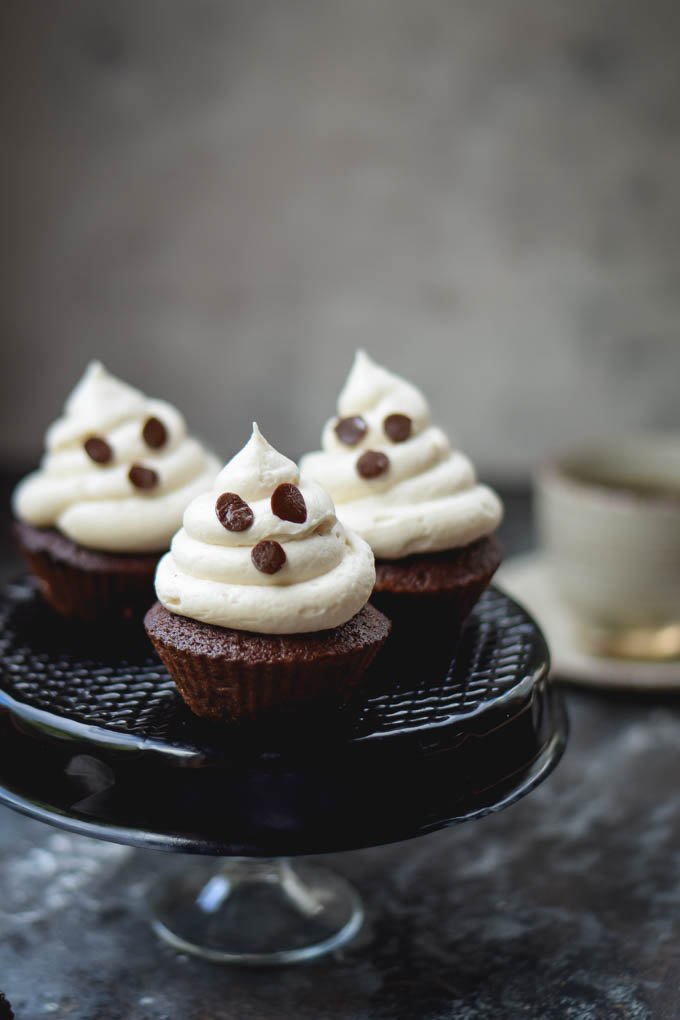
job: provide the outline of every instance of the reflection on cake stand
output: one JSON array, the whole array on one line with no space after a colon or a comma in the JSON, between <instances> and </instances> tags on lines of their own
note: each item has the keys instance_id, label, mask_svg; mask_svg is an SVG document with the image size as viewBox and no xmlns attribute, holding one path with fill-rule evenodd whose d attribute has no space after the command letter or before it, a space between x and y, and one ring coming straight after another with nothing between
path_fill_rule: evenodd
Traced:
<instances>
[{"instance_id":1,"label":"reflection on cake stand","mask_svg":"<svg viewBox=\"0 0 680 1020\"><path fill-rule=\"evenodd\" d=\"M344 879L303 856L377 845L413 837L506 808L542 781L559 760L566 742L567 725L562 702L548 682L548 653L541 633L523 608L493 588L484 595L466 626L447 676L436 675L421 656L395 677L375 667L360 697L345 713L266 727L223 725L201 721L189 714L139 628L104 634L56 619L43 605L29 580L11 584L0 601L0 801L33 817L84 835L139 846L222 858L189 866L183 858L174 873L158 880L149 895L154 931L176 948L216 962L247 964L281 964L311 959L344 945L360 930L363 914L359 896Z\"/></svg>"}]
</instances>

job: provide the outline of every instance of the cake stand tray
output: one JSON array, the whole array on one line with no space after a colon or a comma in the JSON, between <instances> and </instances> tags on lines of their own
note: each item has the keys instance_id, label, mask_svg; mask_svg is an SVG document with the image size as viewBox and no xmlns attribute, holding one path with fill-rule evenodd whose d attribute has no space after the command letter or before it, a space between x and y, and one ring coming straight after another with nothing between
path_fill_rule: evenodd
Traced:
<instances>
[{"instance_id":1,"label":"cake stand tray","mask_svg":"<svg viewBox=\"0 0 680 1020\"><path fill-rule=\"evenodd\" d=\"M11 584L0 598L0 802L40 820L88 836L143 847L233 858L213 875L197 874L185 882L183 909L177 907L181 884L155 892L155 930L181 949L224 962L285 963L325 953L354 935L362 915L357 897L340 878L290 861L290 857L365 847L409 838L506 808L545 778L559 760L566 742L567 722L560 696L548 681L549 655L539 628L521 607L496 589L487 590L467 623L445 676L428 666L426 649L404 663L399 675L387 675L379 660L353 703L335 715L282 718L267 725L210 724L189 714L138 625L104 629L58 619L42 602L31 580L23 579ZM258 923L247 939L248 920L257 913ZM262 917L275 918L273 929L262 925ZM289 930L294 919L302 926L296 935ZM265 899L253 911L255 892ZM207 919L213 922L213 936L206 936Z\"/></svg>"}]
</instances>

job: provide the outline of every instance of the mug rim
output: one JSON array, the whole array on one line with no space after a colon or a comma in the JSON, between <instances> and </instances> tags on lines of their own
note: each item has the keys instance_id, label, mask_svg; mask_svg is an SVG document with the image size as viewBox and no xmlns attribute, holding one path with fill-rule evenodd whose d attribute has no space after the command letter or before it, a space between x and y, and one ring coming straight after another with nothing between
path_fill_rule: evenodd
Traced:
<instances>
[{"instance_id":1,"label":"mug rim","mask_svg":"<svg viewBox=\"0 0 680 1020\"><path fill-rule=\"evenodd\" d=\"M611 457L612 463L628 449L635 452L638 457L644 454L645 449L663 453L663 447L673 448L680 466L680 432L648 432L624 434L617 438L605 437L586 442L560 452L545 462L536 472L535 481L540 486L550 485L557 486L574 494L586 495L610 504L614 503L629 506L648 506L658 508L680 508L680 473L677 492L670 491L654 492L636 491L632 484L629 490L624 485L616 486L604 478L600 481L578 475L578 464L586 465L588 459Z\"/></svg>"}]
</instances>

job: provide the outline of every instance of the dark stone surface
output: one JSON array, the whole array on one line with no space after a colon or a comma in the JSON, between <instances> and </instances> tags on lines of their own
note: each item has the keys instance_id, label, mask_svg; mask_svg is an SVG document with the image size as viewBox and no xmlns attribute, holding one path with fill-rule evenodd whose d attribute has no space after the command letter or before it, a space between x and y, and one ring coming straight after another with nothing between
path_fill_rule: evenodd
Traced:
<instances>
[{"instance_id":1,"label":"dark stone surface","mask_svg":"<svg viewBox=\"0 0 680 1020\"><path fill-rule=\"evenodd\" d=\"M150 878L174 862L169 856L109 845L65 834L0 808L0 984L21 1020L51 1016L72 1020L176 1020L383 1020L498 1020L530 1017L545 1020L675 1019L680 989L680 805L674 777L680 743L680 699L567 691L573 737L561 766L539 790L507 812L410 842L325 859L360 887L369 917L361 937L337 957L284 971L251 972L217 967L178 955L156 940L145 924L143 890ZM513 551L531 542L526 495L507 493L506 550ZM17 565L6 559L3 574Z\"/></svg>"}]
</instances>

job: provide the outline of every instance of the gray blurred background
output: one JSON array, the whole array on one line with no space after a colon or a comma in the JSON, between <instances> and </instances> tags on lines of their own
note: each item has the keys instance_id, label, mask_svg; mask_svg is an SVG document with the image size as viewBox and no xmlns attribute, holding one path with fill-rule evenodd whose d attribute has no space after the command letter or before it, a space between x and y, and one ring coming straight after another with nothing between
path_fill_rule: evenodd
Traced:
<instances>
[{"instance_id":1,"label":"gray blurred background","mask_svg":"<svg viewBox=\"0 0 680 1020\"><path fill-rule=\"evenodd\" d=\"M0 462L17 467L37 460L44 432L89 358L97 356L122 377L181 406L192 425L226 457L244 442L254 416L274 443L293 455L315 446L358 344L424 388L439 421L490 476L518 480L551 451L589 435L639 427L680 427L680 7L676 2L627 0L470 0L123 0L5 0L1 10L3 264Z\"/></svg>"}]
</instances>

